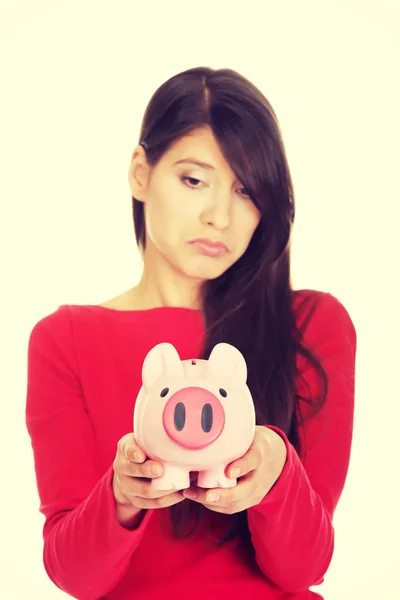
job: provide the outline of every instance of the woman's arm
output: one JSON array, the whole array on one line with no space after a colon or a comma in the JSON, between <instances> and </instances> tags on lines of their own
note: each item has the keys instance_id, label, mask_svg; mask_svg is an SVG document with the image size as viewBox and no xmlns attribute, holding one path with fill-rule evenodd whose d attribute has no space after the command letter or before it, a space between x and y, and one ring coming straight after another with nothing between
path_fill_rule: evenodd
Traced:
<instances>
[{"instance_id":1,"label":"woman's arm","mask_svg":"<svg viewBox=\"0 0 400 600\"><path fill-rule=\"evenodd\" d=\"M306 456L302 461L283 432L271 426L285 441L287 457L283 471L273 487L259 504L247 510L248 520L257 562L264 574L285 592L292 593L300 592L321 583L332 559L334 544L333 514L345 484L349 463L352 439L354 404L356 333L352 322L345 308L336 298L329 294L324 294L321 302L309 324L304 339L318 354L327 373L329 383L327 399L323 409L305 425ZM308 397L308 388L314 398L320 390L315 370L310 367L303 371L304 382L300 379L298 383L298 392Z\"/></svg>"},{"instance_id":2,"label":"woman's arm","mask_svg":"<svg viewBox=\"0 0 400 600\"><path fill-rule=\"evenodd\" d=\"M68 313L60 310L37 322L31 333L28 346L28 368L26 422L33 449L36 477L40 501L40 510L45 517L43 559L46 572L55 585L67 593L82 600L93 600L104 595L118 583L126 571L132 554L139 544L153 511L146 511L135 517L130 508L117 506L112 487L113 467L101 474L97 459L94 434L91 422L85 408L72 341L71 326Z\"/></svg>"}]
</instances>

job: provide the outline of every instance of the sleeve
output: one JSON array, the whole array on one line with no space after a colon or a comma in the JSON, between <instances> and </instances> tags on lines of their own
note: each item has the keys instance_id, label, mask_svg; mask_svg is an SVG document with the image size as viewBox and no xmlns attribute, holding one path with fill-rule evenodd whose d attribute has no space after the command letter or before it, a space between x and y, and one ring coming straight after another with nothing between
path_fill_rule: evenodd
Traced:
<instances>
[{"instance_id":1,"label":"sleeve","mask_svg":"<svg viewBox=\"0 0 400 600\"><path fill-rule=\"evenodd\" d=\"M286 463L277 481L261 502L247 511L248 522L257 563L265 576L287 593L299 593L323 582L333 555L334 541L333 514L343 489L347 475L351 451L354 409L356 332L347 310L333 295L325 293L307 328L304 339L321 361L328 377L328 394L322 410L305 424L304 431L307 452L305 458L301 459L283 431L273 426L268 426L279 434L285 442L287 453ZM314 367L303 369L297 385L303 396L305 390L309 390L313 397L318 388Z\"/></svg>"},{"instance_id":2,"label":"sleeve","mask_svg":"<svg viewBox=\"0 0 400 600\"><path fill-rule=\"evenodd\" d=\"M26 414L26 423L33 451L36 478L40 502L40 511L45 517L43 532L44 543L43 554L43 563L48 576L59 589L81 600L94 600L106 594L121 580L128 567L131 557L141 540L153 511L147 511L138 528L133 531L123 528L116 519L114 497L111 484L113 472L112 465L105 473L101 473L97 462L94 435L90 419L86 411L73 348L71 325L69 313L61 308L38 322L31 331L28 346L28 364Z\"/></svg>"}]
</instances>

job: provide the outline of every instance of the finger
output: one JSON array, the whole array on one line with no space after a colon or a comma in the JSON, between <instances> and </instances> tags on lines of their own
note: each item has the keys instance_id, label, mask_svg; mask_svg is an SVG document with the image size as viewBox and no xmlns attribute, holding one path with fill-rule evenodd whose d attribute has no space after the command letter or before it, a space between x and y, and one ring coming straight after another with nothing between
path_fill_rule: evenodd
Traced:
<instances>
[{"instance_id":1,"label":"finger","mask_svg":"<svg viewBox=\"0 0 400 600\"><path fill-rule=\"evenodd\" d=\"M118 445L117 458L119 453L123 458L123 462L127 468L121 470L125 474L134 477L156 478L162 475L164 471L163 465L153 460L146 460L146 455L142 449L136 444L133 434L126 434L120 441Z\"/></svg>"},{"instance_id":2,"label":"finger","mask_svg":"<svg viewBox=\"0 0 400 600\"><path fill-rule=\"evenodd\" d=\"M185 499L181 492L174 491L173 493L169 493L168 495L153 499L138 497L134 498L134 505L139 508L145 509L162 508L166 508L181 502Z\"/></svg>"},{"instance_id":3,"label":"finger","mask_svg":"<svg viewBox=\"0 0 400 600\"><path fill-rule=\"evenodd\" d=\"M163 497L172 493L176 493L176 490L156 490L152 487L151 482L144 479L126 476L120 476L119 478L121 491L131 502L134 497L149 498L153 499L156 498Z\"/></svg>"},{"instance_id":4,"label":"finger","mask_svg":"<svg viewBox=\"0 0 400 600\"><path fill-rule=\"evenodd\" d=\"M199 487L193 486L183 491L183 495L187 498L205 505L208 507L213 506L218 506L222 508L225 508L237 505L252 497L255 489L255 485L253 473L248 474L250 475L245 476L239 481L235 487L231 488L220 488L204 489Z\"/></svg>"},{"instance_id":5,"label":"finger","mask_svg":"<svg viewBox=\"0 0 400 600\"><path fill-rule=\"evenodd\" d=\"M131 462L127 462L122 469L125 474L132 477L149 478L151 479L159 477L164 473L164 468L162 464L157 462L153 460L146 460L144 463L138 464Z\"/></svg>"},{"instance_id":6,"label":"finger","mask_svg":"<svg viewBox=\"0 0 400 600\"><path fill-rule=\"evenodd\" d=\"M261 462L262 456L260 448L256 444L252 444L252 445L248 451L244 456L228 465L226 471L229 478L233 479L244 476L253 471L259 466Z\"/></svg>"},{"instance_id":7,"label":"finger","mask_svg":"<svg viewBox=\"0 0 400 600\"><path fill-rule=\"evenodd\" d=\"M221 496L219 487L214 489L206 490L201 490L198 494L196 489L197 494L195 498L189 498L194 501L203 504L207 508L216 512L227 514L232 514L240 511L239 502L232 496ZM208 500L212 493L216 499L219 495L219 500L210 501ZM183 494L186 498L188 490L185 490Z\"/></svg>"},{"instance_id":8,"label":"finger","mask_svg":"<svg viewBox=\"0 0 400 600\"><path fill-rule=\"evenodd\" d=\"M118 443L118 450L123 457L128 461L136 463L143 463L146 459L146 455L142 449L136 444L135 439L133 434L126 434Z\"/></svg>"}]
</instances>

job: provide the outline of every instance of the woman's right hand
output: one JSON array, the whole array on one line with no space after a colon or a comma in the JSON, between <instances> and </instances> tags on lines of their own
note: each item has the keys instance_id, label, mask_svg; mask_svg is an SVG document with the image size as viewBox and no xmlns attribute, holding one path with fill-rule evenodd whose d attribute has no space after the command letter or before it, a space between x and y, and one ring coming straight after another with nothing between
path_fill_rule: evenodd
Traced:
<instances>
[{"instance_id":1,"label":"woman's right hand","mask_svg":"<svg viewBox=\"0 0 400 600\"><path fill-rule=\"evenodd\" d=\"M178 503L185 499L181 491L171 490L163 491L153 490L151 486L151 479L161 476L163 472L163 465L153 460L148 460L144 452L137 444L133 432L122 437L118 443L117 453L113 463L114 474L112 483L113 491L117 507L117 517L122 525L135 524L135 516L140 514L143 509L162 508L168 507Z\"/></svg>"}]
</instances>

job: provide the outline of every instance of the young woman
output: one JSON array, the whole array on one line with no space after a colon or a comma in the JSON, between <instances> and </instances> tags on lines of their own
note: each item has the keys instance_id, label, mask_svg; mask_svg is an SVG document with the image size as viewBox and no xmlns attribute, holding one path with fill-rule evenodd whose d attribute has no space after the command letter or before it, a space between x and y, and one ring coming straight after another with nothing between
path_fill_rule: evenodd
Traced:
<instances>
[{"instance_id":1,"label":"young woman","mask_svg":"<svg viewBox=\"0 0 400 600\"><path fill-rule=\"evenodd\" d=\"M322 597L308 588L323 582L334 551L333 515L346 480L352 442L356 333L347 309L332 294L314 290L292 290L290 275L290 237L294 216L294 193L278 122L272 107L258 89L238 73L228 69L193 68L171 78L155 92L145 112L139 143L133 154L129 174L136 239L143 258L143 274L138 285L102 305L63 305L35 325L29 338L26 422L32 443L44 530L44 565L49 578L62 590L79 600L139 600L161 598L218 598L309 599ZM142 383L141 372L144 357L159 342L171 342L182 359L208 358L213 347L222 340L235 346L245 357L257 421L256 432L248 453L227 467L227 476L238 477L237 486L227 489L204 489L197 487L194 473L189 490L154 492L149 483L162 474L162 466L148 459L134 439L133 406Z\"/></svg>"}]
</instances>

